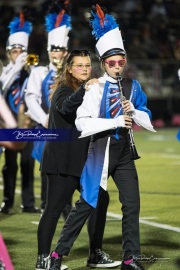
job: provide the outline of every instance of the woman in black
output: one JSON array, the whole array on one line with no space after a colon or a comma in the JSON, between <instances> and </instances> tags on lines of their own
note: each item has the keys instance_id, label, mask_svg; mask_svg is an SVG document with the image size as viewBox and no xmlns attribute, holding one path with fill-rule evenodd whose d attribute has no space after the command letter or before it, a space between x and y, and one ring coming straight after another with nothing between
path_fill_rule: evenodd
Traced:
<instances>
[{"instance_id":1,"label":"woman in black","mask_svg":"<svg viewBox=\"0 0 180 270\"><path fill-rule=\"evenodd\" d=\"M54 142L50 141L46 143L43 154L40 170L46 173L48 181L47 202L45 210L41 218L38 229L38 257L36 265L36 269L46 269L46 258L49 254L52 240L58 220L63 210L76 189L80 190L80 176L87 157L89 142L89 137L79 141L80 132L75 127L76 110L82 103L85 92L85 88L96 79L88 80L91 73L91 66L90 53L85 50L74 50L69 55L61 78L58 86L52 96L49 118L49 129L63 129L68 130L72 137L70 140ZM120 265L120 262L111 260L107 254L102 251L102 241L106 218L106 214L109 201L109 194L105 191L103 191L97 209L93 209L89 217L88 228L90 247L90 253L87 262L87 266L94 267L112 267ZM52 256L57 260L55 252ZM61 269L64 269L61 265Z\"/></svg>"}]
</instances>

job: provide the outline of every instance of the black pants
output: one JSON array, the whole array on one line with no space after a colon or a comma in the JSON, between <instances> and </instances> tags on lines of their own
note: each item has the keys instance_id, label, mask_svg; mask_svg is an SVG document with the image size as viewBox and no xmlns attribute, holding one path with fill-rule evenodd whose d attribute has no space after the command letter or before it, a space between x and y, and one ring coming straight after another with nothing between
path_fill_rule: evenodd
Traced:
<instances>
[{"instance_id":1,"label":"black pants","mask_svg":"<svg viewBox=\"0 0 180 270\"><path fill-rule=\"evenodd\" d=\"M32 143L28 142L25 147L20 153L21 153L20 161L21 177L21 189L22 205L25 207L34 207L35 198L34 197L34 160L31 156L32 148ZM4 187L4 196L3 200L6 204L7 206L11 208L13 206L14 202L15 191L18 166L17 161L18 151L15 151L7 149L5 151L5 164L2 171Z\"/></svg>"},{"instance_id":2,"label":"black pants","mask_svg":"<svg viewBox=\"0 0 180 270\"><path fill-rule=\"evenodd\" d=\"M41 172L41 209L45 209L46 202L47 186L47 176L45 172ZM64 220L66 220L72 208L72 196L62 212L62 217L63 215Z\"/></svg>"},{"instance_id":3,"label":"black pants","mask_svg":"<svg viewBox=\"0 0 180 270\"><path fill-rule=\"evenodd\" d=\"M113 178L116 185L119 191L119 199L122 204L122 211L123 215L122 224L122 237L123 241L122 245L123 249L123 258L128 259L134 256L139 256L140 252L139 233L139 213L140 205L139 194L138 179L134 161L132 161L130 153L129 144L126 139L122 139L118 141L112 138L110 143L109 162L109 173ZM86 220L92 211L92 207L85 202L81 197L75 207L71 212L64 226L59 239L55 250L58 254L63 255L68 255L72 246L74 242L78 236ZM99 203L101 199L102 189L100 189L99 196Z\"/></svg>"},{"instance_id":4,"label":"black pants","mask_svg":"<svg viewBox=\"0 0 180 270\"><path fill-rule=\"evenodd\" d=\"M63 175L55 175L47 174L48 184L47 193L47 197L45 210L40 220L38 228L38 254L49 254L52 241L55 232L59 217L67 204L70 200L75 190L79 190L79 179L78 177ZM102 196L100 202L100 207L93 210L89 218L88 223L88 231L89 235L90 249L102 248L102 242L104 231L106 219L106 215L107 209L109 202L109 196L107 192L103 191Z\"/></svg>"},{"instance_id":5,"label":"black pants","mask_svg":"<svg viewBox=\"0 0 180 270\"><path fill-rule=\"evenodd\" d=\"M41 209L45 209L46 201L47 185L47 178L46 173L43 172L42 171L40 176L41 178Z\"/></svg>"}]
</instances>

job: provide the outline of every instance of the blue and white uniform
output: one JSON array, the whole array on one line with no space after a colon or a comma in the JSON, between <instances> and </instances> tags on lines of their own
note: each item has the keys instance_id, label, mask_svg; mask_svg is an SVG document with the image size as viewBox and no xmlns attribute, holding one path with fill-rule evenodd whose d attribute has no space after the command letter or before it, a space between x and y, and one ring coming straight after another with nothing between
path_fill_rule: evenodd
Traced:
<instances>
[{"instance_id":1,"label":"blue and white uniform","mask_svg":"<svg viewBox=\"0 0 180 270\"><path fill-rule=\"evenodd\" d=\"M25 95L25 99L28 109L27 114L36 122L44 127L46 126L46 123L48 119L49 113L49 108L50 104L49 99L49 95L51 90L49 86L53 84L53 79L56 74L57 70L55 66L51 63L50 62L49 66L40 66L34 69L30 74L27 86L27 90Z\"/></svg>"},{"instance_id":2,"label":"blue and white uniform","mask_svg":"<svg viewBox=\"0 0 180 270\"><path fill-rule=\"evenodd\" d=\"M120 93L118 89L118 85L116 80L104 73L104 76L99 78L99 84L97 83L91 86L89 91L87 91L84 97L84 101L77 111L76 126L78 130L82 132L81 137L97 134L106 131L112 131L113 137L116 138L118 133L122 128L117 125L116 118L123 113L121 104L120 103ZM81 193L84 200L88 202L91 206L96 207L100 185L105 191L107 188L108 169L109 161L109 148L111 137L110 135L99 149L97 144L94 150L90 152L82 173L81 179L82 193ZM151 131L155 132L151 123L151 113L147 106L147 98L138 81L132 80L130 95L129 99L133 105L133 119L135 123ZM111 97L117 99L111 103Z\"/></svg>"},{"instance_id":3,"label":"blue and white uniform","mask_svg":"<svg viewBox=\"0 0 180 270\"><path fill-rule=\"evenodd\" d=\"M31 73L28 81L27 90L25 95L25 99L28 109L27 113L31 118L33 120L38 123L37 128L39 128L46 127L49 115L49 111L50 103L49 96L51 92L51 88L50 87L54 82L54 78L57 72L57 70L55 66L51 63L50 62L49 66L40 66L36 68ZM34 144L32 155L36 160L40 162L41 160L42 155L45 143L44 141L35 141Z\"/></svg>"}]
</instances>

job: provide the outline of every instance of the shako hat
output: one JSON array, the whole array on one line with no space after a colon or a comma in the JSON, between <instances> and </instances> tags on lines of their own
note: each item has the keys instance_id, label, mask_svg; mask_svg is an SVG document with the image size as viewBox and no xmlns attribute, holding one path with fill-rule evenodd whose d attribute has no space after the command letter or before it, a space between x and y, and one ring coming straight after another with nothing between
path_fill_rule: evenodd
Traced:
<instances>
[{"instance_id":1,"label":"shako hat","mask_svg":"<svg viewBox=\"0 0 180 270\"><path fill-rule=\"evenodd\" d=\"M69 13L70 2L69 0L59 1L61 0L56 0L50 5L48 14L45 17L45 24L46 30L48 33L48 41L47 50L49 51L53 49L59 49L59 50L63 48L67 49L69 37L68 36L69 30L71 30L71 16L67 13Z\"/></svg>"},{"instance_id":2,"label":"shako hat","mask_svg":"<svg viewBox=\"0 0 180 270\"><path fill-rule=\"evenodd\" d=\"M24 51L26 51L28 46L28 44L29 36L32 31L32 23L24 18L24 13L21 11L19 15L19 17L15 17L9 24L8 28L10 29L10 34L7 42L6 49L7 51L12 49L15 48L20 48Z\"/></svg>"},{"instance_id":3,"label":"shako hat","mask_svg":"<svg viewBox=\"0 0 180 270\"><path fill-rule=\"evenodd\" d=\"M113 55L119 54L126 55L126 51L125 51L122 38L121 33L115 19L112 15L106 14L104 12L101 7L97 4L95 5L97 6L93 6L90 12L91 13L90 24L93 30L92 31L92 35L96 38L94 39L98 40L96 44L96 50L100 59L103 59Z\"/></svg>"}]
</instances>

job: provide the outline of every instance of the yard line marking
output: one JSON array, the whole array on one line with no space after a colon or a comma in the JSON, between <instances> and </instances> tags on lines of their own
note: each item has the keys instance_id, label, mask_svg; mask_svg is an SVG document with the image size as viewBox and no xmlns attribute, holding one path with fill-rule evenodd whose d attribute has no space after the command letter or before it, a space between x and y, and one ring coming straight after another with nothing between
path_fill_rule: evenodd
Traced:
<instances>
[{"instance_id":1,"label":"yard line marking","mask_svg":"<svg viewBox=\"0 0 180 270\"><path fill-rule=\"evenodd\" d=\"M159 223L147 221L142 219L140 219L140 223L141 223L155 227L157 227L168 230L178 232L180 232L180 228L171 226L169 225Z\"/></svg>"},{"instance_id":2,"label":"yard line marking","mask_svg":"<svg viewBox=\"0 0 180 270\"><path fill-rule=\"evenodd\" d=\"M152 135L150 136L146 136L146 140L153 141L158 141L156 142L161 141L169 141L170 139L170 141L175 139L174 136L170 135Z\"/></svg>"},{"instance_id":3,"label":"yard line marking","mask_svg":"<svg viewBox=\"0 0 180 270\"><path fill-rule=\"evenodd\" d=\"M146 220L144 219L153 219L157 217L146 217L144 218L140 218L140 223L155 227L161 228L167 230L178 232L180 232L180 228L171 226L169 225L159 223ZM117 219L117 220L121 220L122 219L122 215L113 213L114 212L107 212L107 217L111 217ZM38 222L33 221L30 223L37 225L39 224L39 220ZM106 220L110 220L112 219L108 219Z\"/></svg>"},{"instance_id":4,"label":"yard line marking","mask_svg":"<svg viewBox=\"0 0 180 270\"><path fill-rule=\"evenodd\" d=\"M39 225L39 220L38 222L34 221L31 221L32 224Z\"/></svg>"},{"instance_id":5,"label":"yard line marking","mask_svg":"<svg viewBox=\"0 0 180 270\"><path fill-rule=\"evenodd\" d=\"M157 217L141 217L140 219L144 220L148 219L146 220L153 219L157 219Z\"/></svg>"},{"instance_id":6,"label":"yard line marking","mask_svg":"<svg viewBox=\"0 0 180 270\"><path fill-rule=\"evenodd\" d=\"M145 220L142 218L140 218L140 223L155 227L157 227L168 230L178 232L180 232L180 228L171 226L172 225L168 225L155 222ZM107 216L112 217L113 217L120 220L122 219L122 215L116 214L111 212L107 212Z\"/></svg>"},{"instance_id":7,"label":"yard line marking","mask_svg":"<svg viewBox=\"0 0 180 270\"><path fill-rule=\"evenodd\" d=\"M109 212L108 210L107 215L108 217L112 217L120 220L122 219L122 215L113 213L114 212Z\"/></svg>"},{"instance_id":8,"label":"yard line marking","mask_svg":"<svg viewBox=\"0 0 180 270\"><path fill-rule=\"evenodd\" d=\"M21 190L17 189L15 189L15 193L20 194L21 192ZM3 184L1 185L0 183L0 190L3 190L4 189Z\"/></svg>"},{"instance_id":9,"label":"yard line marking","mask_svg":"<svg viewBox=\"0 0 180 270\"><path fill-rule=\"evenodd\" d=\"M16 188L15 191L16 194L21 194L21 190L20 190ZM37 199L41 198L41 196L37 194L35 194L35 198ZM3 190L4 189L3 185L0 184L0 190Z\"/></svg>"},{"instance_id":10,"label":"yard line marking","mask_svg":"<svg viewBox=\"0 0 180 270\"><path fill-rule=\"evenodd\" d=\"M143 217L145 218L140 218L140 223L155 227L156 227L168 230L178 232L180 232L180 228L171 226L172 225L163 224L150 221L144 220L147 219L156 219L156 217ZM122 215L116 214L112 212L107 212L107 217L112 217L117 219L120 220L122 219ZM40 223L38 222L30 222L36 225L37 225ZM20 190L17 190L16 188L16 193L20 194ZM0 189L2 190L3 188L4 187L0 185ZM111 220L109 219L108 219L106 220Z\"/></svg>"}]
</instances>

